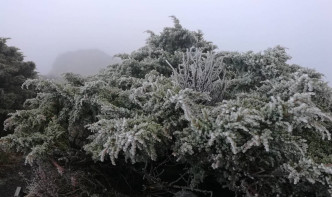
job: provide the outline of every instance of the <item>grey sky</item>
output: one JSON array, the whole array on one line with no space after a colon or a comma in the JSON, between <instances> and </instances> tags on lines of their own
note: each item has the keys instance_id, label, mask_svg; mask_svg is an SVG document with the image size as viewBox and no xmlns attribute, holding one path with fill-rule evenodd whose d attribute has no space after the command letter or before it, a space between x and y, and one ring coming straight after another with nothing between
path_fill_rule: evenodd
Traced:
<instances>
[{"instance_id":1,"label":"grey sky","mask_svg":"<svg viewBox=\"0 0 332 197\"><path fill-rule=\"evenodd\" d=\"M143 32L148 29L159 33L163 27L172 25L172 20L167 16L174 15L179 18L183 26L191 30L202 30L207 40L212 41L222 50L227 50L244 52L249 50L260 51L279 44L288 48L288 52L293 58L291 62L307 67L313 68L325 74L328 80L332 83L332 0L230 0L226 1L200 0L150 0L124 1L98 0L2 0L0 8L0 37L10 37L8 44L20 48L28 60L34 61L37 65L37 69L41 74L45 74L49 71L54 60L59 53L73 50L94 48L102 50L111 55L123 52L129 52L142 46L148 36Z\"/></svg>"}]
</instances>

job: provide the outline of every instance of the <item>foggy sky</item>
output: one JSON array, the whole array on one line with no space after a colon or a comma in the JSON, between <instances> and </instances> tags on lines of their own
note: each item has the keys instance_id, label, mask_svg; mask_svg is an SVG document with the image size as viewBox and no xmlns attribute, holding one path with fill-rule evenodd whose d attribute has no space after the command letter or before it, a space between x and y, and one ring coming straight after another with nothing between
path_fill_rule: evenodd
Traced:
<instances>
[{"instance_id":1,"label":"foggy sky","mask_svg":"<svg viewBox=\"0 0 332 197\"><path fill-rule=\"evenodd\" d=\"M144 45L147 34L143 32L148 29L158 33L166 26L172 26L172 20L167 16L174 15L180 19L182 25L189 30L202 30L206 39L217 45L219 50L227 50L244 52L250 50L257 52L276 45L280 45L288 48L288 53L293 57L290 63L295 63L306 67L313 68L325 74L328 81L332 82L332 0L230 0L226 1L218 0L150 0L124 1L97 0L2 0L0 6L0 37L10 37L8 45L19 47L28 60L36 62L38 72L45 75L50 71L52 64L58 54L81 49L99 49L111 55L118 53L130 52Z\"/></svg>"}]
</instances>

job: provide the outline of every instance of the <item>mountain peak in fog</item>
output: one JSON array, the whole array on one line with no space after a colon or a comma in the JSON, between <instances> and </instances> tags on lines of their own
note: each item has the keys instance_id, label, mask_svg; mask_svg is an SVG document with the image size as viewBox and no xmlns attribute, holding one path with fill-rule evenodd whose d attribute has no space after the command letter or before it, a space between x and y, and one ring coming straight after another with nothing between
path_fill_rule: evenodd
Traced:
<instances>
[{"instance_id":1,"label":"mountain peak in fog","mask_svg":"<svg viewBox=\"0 0 332 197\"><path fill-rule=\"evenodd\" d=\"M67 52L59 55L55 60L53 64L52 69L48 75L58 76L63 73L70 72L86 76L89 75L96 74L97 72L111 64L115 63L119 60L113 57L98 49L86 49L84 50L80 50Z\"/></svg>"}]
</instances>

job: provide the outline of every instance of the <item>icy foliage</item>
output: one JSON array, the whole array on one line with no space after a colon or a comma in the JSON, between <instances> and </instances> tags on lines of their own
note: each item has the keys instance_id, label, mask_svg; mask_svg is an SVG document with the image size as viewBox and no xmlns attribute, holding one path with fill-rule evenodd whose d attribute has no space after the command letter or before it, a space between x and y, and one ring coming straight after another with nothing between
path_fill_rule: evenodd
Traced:
<instances>
[{"instance_id":1,"label":"icy foliage","mask_svg":"<svg viewBox=\"0 0 332 197\"><path fill-rule=\"evenodd\" d=\"M200 183L209 178L217 181L221 187L225 186L241 195L254 196L332 196L332 150L331 145L332 113L332 90L322 79L322 74L296 65L289 65L286 61L290 58L283 47L278 46L267 50L262 53L211 52L198 50L186 52L174 49L168 42L155 41L164 36L166 40L175 38L174 31L184 31L179 23L175 20L175 27L164 30L161 35L153 35L148 39L150 54L145 54L141 51L128 55L122 64L114 65L90 78L84 78L69 74L65 76L66 82L57 82L45 80L30 80L25 83L25 87L31 87L39 92L35 98L26 101L26 109L15 112L6 122L6 128L14 128L14 133L2 139L2 144L16 149L26 154L26 160L30 163L37 159L66 157L68 149L82 149L97 162L109 162L115 165L128 165L163 166L166 160L169 165L181 165L183 174L177 179L188 179L181 187L165 181L158 177L153 180L170 188L183 188L200 191ZM158 72L170 66L162 64L166 56L152 56L162 50L166 51L174 61L170 62L173 67L173 76ZM177 53L184 57L180 63L176 64ZM145 57L139 59L138 54ZM145 173L143 179L149 177ZM133 70L136 64L138 70Z\"/></svg>"},{"instance_id":2,"label":"icy foliage","mask_svg":"<svg viewBox=\"0 0 332 197\"><path fill-rule=\"evenodd\" d=\"M24 55L18 48L6 45L8 38L4 38L0 37L0 131L3 133L0 133L0 137L4 136L9 133L3 132L3 122L8 118L8 114L16 111L17 110L23 109L23 104L26 99L34 97L34 92L25 89L21 89L21 86L26 79L36 78L37 74L35 70L35 63L28 61L24 61Z\"/></svg>"},{"instance_id":3,"label":"icy foliage","mask_svg":"<svg viewBox=\"0 0 332 197\"><path fill-rule=\"evenodd\" d=\"M223 63L223 57L216 57L216 55L211 52L203 53L200 49L190 48L183 57L182 63L178 67L178 69L173 68L171 64L167 62L171 67L173 71L172 79L182 88L189 88L201 92L205 92L211 95L214 102L221 101L223 97L225 89L226 89L227 81L225 77L226 72Z\"/></svg>"}]
</instances>

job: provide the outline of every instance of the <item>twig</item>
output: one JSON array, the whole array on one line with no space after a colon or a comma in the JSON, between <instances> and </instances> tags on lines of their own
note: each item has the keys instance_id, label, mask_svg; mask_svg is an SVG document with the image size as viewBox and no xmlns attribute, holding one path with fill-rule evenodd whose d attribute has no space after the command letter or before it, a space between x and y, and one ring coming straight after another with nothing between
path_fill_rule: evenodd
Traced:
<instances>
[{"instance_id":1,"label":"twig","mask_svg":"<svg viewBox=\"0 0 332 197\"><path fill-rule=\"evenodd\" d=\"M214 196L213 195L213 191L204 190L191 188L189 187L183 186L173 185L175 186L171 186L174 188L187 190L192 191L199 192L205 194L210 194L210 197Z\"/></svg>"}]
</instances>

